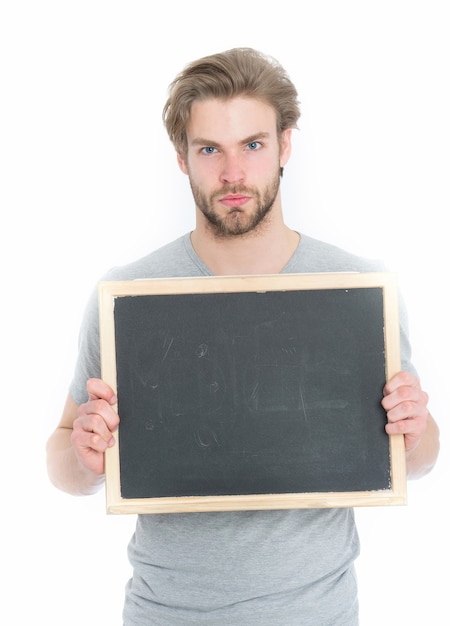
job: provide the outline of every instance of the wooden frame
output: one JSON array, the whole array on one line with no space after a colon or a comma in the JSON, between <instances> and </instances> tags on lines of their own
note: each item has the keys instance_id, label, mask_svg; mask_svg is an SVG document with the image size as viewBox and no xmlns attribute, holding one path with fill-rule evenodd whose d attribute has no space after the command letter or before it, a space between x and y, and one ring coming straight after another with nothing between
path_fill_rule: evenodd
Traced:
<instances>
[{"instance_id":1,"label":"wooden frame","mask_svg":"<svg viewBox=\"0 0 450 626\"><path fill-rule=\"evenodd\" d=\"M117 391L115 305L118 298L130 296L201 294L251 293L328 290L381 289L383 303L384 363L386 380L401 368L397 290L397 283L394 275L386 272L372 273L286 274L274 275L156 279L110 282L104 282L99 285L100 332L102 377L113 389ZM121 486L120 443L120 426L116 436L117 444L106 452L106 504L108 513L158 513L274 509L401 505L406 504L406 468L403 436L392 436L388 437L390 473L388 488L364 490L265 493L187 495L162 497L123 497Z\"/></svg>"}]
</instances>

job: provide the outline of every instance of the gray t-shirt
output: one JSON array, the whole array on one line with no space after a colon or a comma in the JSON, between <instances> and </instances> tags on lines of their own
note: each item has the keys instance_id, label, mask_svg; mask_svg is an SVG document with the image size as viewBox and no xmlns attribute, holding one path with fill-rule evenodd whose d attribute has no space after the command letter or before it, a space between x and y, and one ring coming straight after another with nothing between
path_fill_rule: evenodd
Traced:
<instances>
[{"instance_id":1,"label":"gray t-shirt","mask_svg":"<svg viewBox=\"0 0 450 626\"><path fill-rule=\"evenodd\" d=\"M358 626L357 586L353 564L359 553L359 542L352 509L339 509L297 509L293 510L142 515L137 516L136 529L127 549L134 574L126 586L123 618L125 626L187 626L191 624L216 626ZM196 255L188 234L135 262L109 271L101 280L127 280L151 278L208 276L213 274ZM287 273L386 271L383 263L359 257L302 234L301 242L282 272ZM78 404L87 401L86 382L89 377L100 377L99 334L97 295L95 290L87 306L80 333L79 355L69 393ZM402 368L415 372L411 363L405 309L400 299Z\"/></svg>"}]
</instances>

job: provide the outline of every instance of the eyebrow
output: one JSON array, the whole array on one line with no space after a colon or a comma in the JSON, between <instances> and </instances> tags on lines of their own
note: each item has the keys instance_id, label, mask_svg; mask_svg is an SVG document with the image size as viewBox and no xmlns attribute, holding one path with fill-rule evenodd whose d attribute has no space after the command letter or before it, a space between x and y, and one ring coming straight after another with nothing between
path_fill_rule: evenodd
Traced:
<instances>
[{"instance_id":1,"label":"eyebrow","mask_svg":"<svg viewBox=\"0 0 450 626\"><path fill-rule=\"evenodd\" d=\"M215 141L200 137L195 137L191 142L191 146L212 146L222 148L221 144ZM240 142L241 145L245 145L262 139L265 139L271 135L267 132L259 132L245 138Z\"/></svg>"}]
</instances>

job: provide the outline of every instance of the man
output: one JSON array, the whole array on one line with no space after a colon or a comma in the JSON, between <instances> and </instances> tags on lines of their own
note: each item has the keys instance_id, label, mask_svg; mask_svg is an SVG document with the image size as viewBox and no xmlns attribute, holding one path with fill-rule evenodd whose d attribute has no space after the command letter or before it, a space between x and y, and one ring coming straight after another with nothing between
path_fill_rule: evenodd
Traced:
<instances>
[{"instance_id":1,"label":"man","mask_svg":"<svg viewBox=\"0 0 450 626\"><path fill-rule=\"evenodd\" d=\"M296 89L279 63L251 49L234 49L193 62L173 81L163 115L168 134L174 145L181 170L188 175L195 203L195 230L142 259L108 273L103 279L111 280L160 277L384 270L381 264L358 257L294 231L284 223L279 181L291 152L291 135L300 115ZM134 574L127 585L123 618L125 625L179 625L198 624L234 626L353 626L358 624L358 599L353 565L360 549L352 509L299 510L139 515L128 553ZM74 494L93 494L104 482L104 451L114 444L119 417L113 409L116 399L113 390L100 379L97 297L94 293L81 328L79 357L62 418L48 442L48 465L50 478L57 487ZM410 352L403 312L401 318L402 370L387 382L381 402L387 414L386 433L404 435L409 478L419 477L430 471L437 459L439 444L438 427L426 408L428 400L410 360Z\"/></svg>"}]
</instances>

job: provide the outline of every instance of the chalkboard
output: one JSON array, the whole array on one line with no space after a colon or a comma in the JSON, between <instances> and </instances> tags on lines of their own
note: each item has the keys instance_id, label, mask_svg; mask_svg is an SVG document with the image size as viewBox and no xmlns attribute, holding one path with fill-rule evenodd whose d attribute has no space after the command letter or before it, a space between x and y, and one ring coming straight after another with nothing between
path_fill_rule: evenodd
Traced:
<instances>
[{"instance_id":1,"label":"chalkboard","mask_svg":"<svg viewBox=\"0 0 450 626\"><path fill-rule=\"evenodd\" d=\"M101 283L100 288L102 376L117 391L120 422L117 445L107 452L107 507L109 512L162 512L403 504L406 497L403 438L385 435L386 415L380 404L385 379L400 368L398 317L395 280L391 273L329 274L187 278Z\"/></svg>"}]
</instances>

